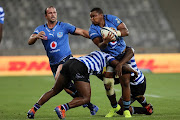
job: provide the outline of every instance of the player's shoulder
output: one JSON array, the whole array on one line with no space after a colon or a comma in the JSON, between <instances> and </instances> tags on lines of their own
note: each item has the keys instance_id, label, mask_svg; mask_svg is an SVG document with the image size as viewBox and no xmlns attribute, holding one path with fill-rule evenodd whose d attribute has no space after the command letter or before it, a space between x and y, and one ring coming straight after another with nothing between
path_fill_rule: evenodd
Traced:
<instances>
[{"instance_id":1,"label":"player's shoulder","mask_svg":"<svg viewBox=\"0 0 180 120\"><path fill-rule=\"evenodd\" d=\"M96 30L98 29L98 25L91 24L90 29L89 27L89 31L93 29Z\"/></svg>"},{"instance_id":2,"label":"player's shoulder","mask_svg":"<svg viewBox=\"0 0 180 120\"><path fill-rule=\"evenodd\" d=\"M108 14L109 15L104 15L104 19L109 20L113 19L118 18L118 17L114 15Z\"/></svg>"},{"instance_id":3,"label":"player's shoulder","mask_svg":"<svg viewBox=\"0 0 180 120\"><path fill-rule=\"evenodd\" d=\"M59 25L64 26L75 26L71 24L72 23L64 22L60 22L59 20Z\"/></svg>"},{"instance_id":4,"label":"player's shoulder","mask_svg":"<svg viewBox=\"0 0 180 120\"><path fill-rule=\"evenodd\" d=\"M102 55L106 55L108 54L102 51L94 51L89 54L97 54Z\"/></svg>"},{"instance_id":5,"label":"player's shoulder","mask_svg":"<svg viewBox=\"0 0 180 120\"><path fill-rule=\"evenodd\" d=\"M46 24L42 24L44 25L40 25L36 28L45 28Z\"/></svg>"}]
</instances>

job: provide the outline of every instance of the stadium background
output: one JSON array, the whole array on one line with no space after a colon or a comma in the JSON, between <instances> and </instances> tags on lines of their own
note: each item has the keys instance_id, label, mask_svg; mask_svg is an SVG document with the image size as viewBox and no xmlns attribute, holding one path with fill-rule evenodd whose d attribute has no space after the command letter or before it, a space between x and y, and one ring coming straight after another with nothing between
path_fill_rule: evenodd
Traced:
<instances>
[{"instance_id":1,"label":"stadium background","mask_svg":"<svg viewBox=\"0 0 180 120\"><path fill-rule=\"evenodd\" d=\"M29 37L37 26L44 24L46 21L44 17L44 9L48 6L52 5L57 8L58 16L58 20L65 22L68 22L78 27L88 30L91 23L89 17L89 11L94 7L98 7L102 8L105 14L112 14L117 16L124 21L128 28L130 33L129 37L125 37L126 44L131 46L136 49L136 53L176 53L180 52L180 35L178 34L180 30L180 15L176 13L179 9L178 5L180 4L180 0L173 0L173 2L169 2L169 0L1 0L0 5L4 8L5 14L5 18L3 39L0 48L0 56L19 55L45 55L45 52L43 46L39 40L35 45L30 46L26 43ZM70 36L70 44L73 54L86 54L94 50L97 50L97 47L93 44L91 40L76 36Z\"/></svg>"}]
</instances>

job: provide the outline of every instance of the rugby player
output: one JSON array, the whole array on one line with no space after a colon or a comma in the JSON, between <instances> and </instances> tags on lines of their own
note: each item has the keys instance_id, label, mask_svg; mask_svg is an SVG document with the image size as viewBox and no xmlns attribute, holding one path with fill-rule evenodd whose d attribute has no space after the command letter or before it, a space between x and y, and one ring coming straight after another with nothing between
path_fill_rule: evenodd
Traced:
<instances>
[{"instance_id":1,"label":"rugby player","mask_svg":"<svg viewBox=\"0 0 180 120\"><path fill-rule=\"evenodd\" d=\"M129 35L129 32L126 26L118 17L111 15L104 15L102 9L100 8L93 8L90 12L90 19L92 22L91 27L90 25L89 33L90 37L94 43L95 44L99 47L101 51L108 53L113 56L118 60L120 61L121 65L122 65L130 60L132 56L128 54L125 54L126 48L126 44L123 38L124 37ZM116 99L116 95L113 86L114 86L113 69L111 66L108 66L106 72L104 79L103 77L104 84L106 91L107 96L109 99L113 108L110 111L105 117L112 117L116 112L120 110L120 106L118 105ZM130 74L124 74L121 76L119 76L120 84L121 82L123 100L124 112L124 116L127 118L131 117L130 110L129 112L130 100ZM111 42L112 38L111 35L110 35L105 38L104 36L102 36L100 31L102 27L110 27L116 30L118 36L119 36L117 41L113 42Z\"/></svg>"},{"instance_id":2,"label":"rugby player","mask_svg":"<svg viewBox=\"0 0 180 120\"><path fill-rule=\"evenodd\" d=\"M74 81L74 84L79 94L79 96L75 98L71 101L67 103L58 106L54 109L60 119L64 119L66 115L65 114L66 111L72 108L74 108L90 102L91 92L89 76L93 74L94 75L102 74L103 70L103 68L107 66L107 64L111 64L111 66L116 67L116 70L120 77L121 73L121 69L124 71L128 72L132 72L137 75L137 72L127 65L123 65L126 67L122 67L118 60L106 53L99 51L93 51L95 52L91 52L89 55L76 58L70 58L63 66L58 77L54 86L51 90L47 92L43 95L42 96L35 105L36 105L40 106L38 108L34 108L37 106L32 107L37 110L36 111L32 111L30 114L28 111L29 116L33 116L33 117L30 118L34 118L34 116L35 112L45 103L51 98L61 92L68 83L72 80Z\"/></svg>"},{"instance_id":3,"label":"rugby player","mask_svg":"<svg viewBox=\"0 0 180 120\"><path fill-rule=\"evenodd\" d=\"M43 25L38 26L30 37L28 41L29 46L30 45L34 44L37 40L41 40L44 47L46 51L47 56L48 56L51 69L55 79L56 80L59 75L61 69L63 64L71 57L72 57L72 55L69 43L69 33L73 35L80 35L86 38L90 38L89 37L88 31L84 30L85 29L78 28L68 23L61 22L57 20L57 12L55 7L51 6L50 6L45 9L45 17L47 21L47 23ZM68 82L70 83L64 88L65 91L73 97L77 97L78 95L77 91L72 82ZM90 110L91 115L95 115L99 108L91 103L89 103L86 105Z\"/></svg>"}]
</instances>

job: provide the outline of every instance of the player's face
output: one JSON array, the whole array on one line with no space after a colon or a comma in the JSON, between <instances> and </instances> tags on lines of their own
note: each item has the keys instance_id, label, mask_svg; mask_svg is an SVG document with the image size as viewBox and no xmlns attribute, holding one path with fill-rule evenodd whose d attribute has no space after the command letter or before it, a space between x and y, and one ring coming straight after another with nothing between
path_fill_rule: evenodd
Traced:
<instances>
[{"instance_id":1,"label":"player's face","mask_svg":"<svg viewBox=\"0 0 180 120\"><path fill-rule=\"evenodd\" d=\"M90 13L90 20L91 20L93 24L97 25L101 23L99 22L101 22L103 18L103 14L100 14L95 11L91 12Z\"/></svg>"},{"instance_id":2,"label":"player's face","mask_svg":"<svg viewBox=\"0 0 180 120\"><path fill-rule=\"evenodd\" d=\"M48 21L53 22L57 21L57 13L55 8L47 8L46 12L47 12L46 16L45 16Z\"/></svg>"}]
</instances>

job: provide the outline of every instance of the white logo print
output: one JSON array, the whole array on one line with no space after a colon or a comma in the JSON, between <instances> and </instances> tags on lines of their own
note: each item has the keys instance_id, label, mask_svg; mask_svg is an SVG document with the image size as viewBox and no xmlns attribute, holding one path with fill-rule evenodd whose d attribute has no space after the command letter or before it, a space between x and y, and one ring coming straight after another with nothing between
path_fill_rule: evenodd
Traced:
<instances>
[{"instance_id":1,"label":"white logo print","mask_svg":"<svg viewBox=\"0 0 180 120\"><path fill-rule=\"evenodd\" d=\"M79 74L81 73L77 73L75 77L75 78L79 79L82 78L86 78L82 75Z\"/></svg>"},{"instance_id":2,"label":"white logo print","mask_svg":"<svg viewBox=\"0 0 180 120\"><path fill-rule=\"evenodd\" d=\"M48 34L54 37L54 35L50 33Z\"/></svg>"}]
</instances>

